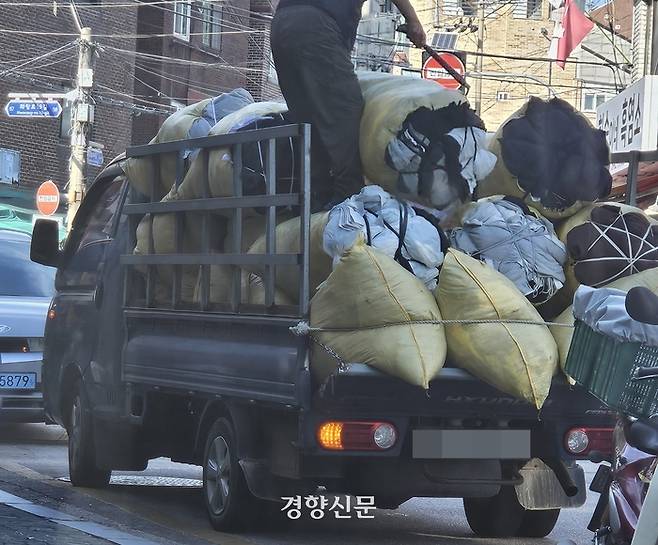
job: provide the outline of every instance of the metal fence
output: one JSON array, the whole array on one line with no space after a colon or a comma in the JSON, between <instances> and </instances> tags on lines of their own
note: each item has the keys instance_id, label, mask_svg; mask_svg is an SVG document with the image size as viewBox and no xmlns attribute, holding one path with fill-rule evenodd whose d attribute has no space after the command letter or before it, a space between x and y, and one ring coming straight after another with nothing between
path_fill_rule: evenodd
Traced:
<instances>
[{"instance_id":1,"label":"metal fence","mask_svg":"<svg viewBox=\"0 0 658 545\"><path fill-rule=\"evenodd\" d=\"M151 158L155 168L148 202L126 204L123 212L129 216L131 234L126 253L120 257L125 268L124 303L127 308L164 308L168 310L225 312L233 314L264 314L306 316L308 312L309 287L310 187L310 125L288 125L173 142L132 147L127 150L126 158ZM163 154L176 154L176 188L182 184L185 172L185 153L198 149L198 156L193 160L203 162L202 198L161 202L156 198L160 175L160 161L156 160ZM244 195L241 175L243 168L243 146L255 143L266 146L265 179L265 195ZM277 164L276 141L280 139L292 139L299 156L299 192L277 193ZM230 148L233 167L233 197L211 197L209 176L209 157L212 149ZM282 207L298 207L300 218L300 251L296 253L276 253L276 209ZM244 208L266 208L265 255L242 252ZM275 304L275 280L276 266L296 266L299 271L299 304L295 307L286 307ZM175 214L175 254L155 254L153 237L153 219L158 214ZM264 270L265 305L249 305L242 301L242 270L243 266L260 267ZM210 303L210 267L219 265L232 267L230 300L225 303ZM211 251L209 230L213 214L220 214L232 223L232 238L222 254ZM185 213L201 214L201 252L195 254L182 252ZM165 305L155 299L156 266L173 266L173 278L170 301ZM194 266L199 268L198 295L192 303L181 299L182 266ZM149 249L147 255L134 255L137 223L140 217L147 215L149 219ZM143 273L145 269L145 293L143 298L135 297L135 282Z\"/></svg>"},{"instance_id":2,"label":"metal fence","mask_svg":"<svg viewBox=\"0 0 658 545\"><path fill-rule=\"evenodd\" d=\"M615 153L611 154L611 163L628 163L626 194L626 204L637 206L637 195L639 164L645 162L658 161L658 149L650 151L635 151Z\"/></svg>"}]
</instances>

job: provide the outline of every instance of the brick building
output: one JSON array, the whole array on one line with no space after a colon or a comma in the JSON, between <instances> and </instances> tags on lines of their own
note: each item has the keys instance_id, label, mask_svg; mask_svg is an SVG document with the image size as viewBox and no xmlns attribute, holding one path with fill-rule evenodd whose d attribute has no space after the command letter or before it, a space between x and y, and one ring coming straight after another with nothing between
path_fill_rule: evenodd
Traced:
<instances>
[{"instance_id":1,"label":"brick building","mask_svg":"<svg viewBox=\"0 0 658 545\"><path fill-rule=\"evenodd\" d=\"M271 53L269 37L271 24L271 20L279 0L251 0L251 27L256 31L250 36L249 51L250 67L253 71L252 81L248 88L257 100L282 100L282 96L280 91Z\"/></svg>"},{"instance_id":2,"label":"brick building","mask_svg":"<svg viewBox=\"0 0 658 545\"><path fill-rule=\"evenodd\" d=\"M541 97L558 96L578 108L590 102L593 87L590 70L578 70L576 63L568 63L563 71L554 63L539 59L548 58L549 44L556 18L561 16L561 12L554 9L548 0L488 0L484 2L485 12L482 66L478 65L476 53L478 49L479 2L475 0L412 0L413 4L428 35L429 42L438 50L467 52L462 55L471 89L468 100L474 105L478 102L477 81L481 80L481 114L489 130L494 130L532 95ZM367 55L372 58L367 64L370 69L386 69L386 65L395 72L419 75L424 56L420 50L407 47L403 38L395 33L389 19L396 11L389 0L368 0L364 6L365 17L357 44L357 61ZM582 56L582 51L578 48L572 55L572 60L602 61L592 56ZM597 48L605 31L597 27L597 36L593 39ZM395 59L408 59L409 66L390 66L402 64ZM364 33L380 40L367 39ZM377 31L368 31L369 25Z\"/></svg>"},{"instance_id":3,"label":"brick building","mask_svg":"<svg viewBox=\"0 0 658 545\"><path fill-rule=\"evenodd\" d=\"M77 48L75 42L79 34L72 14L67 5L60 2L39 2L32 6L0 5L0 19L5 30L0 33L0 49L3 53L0 71L0 94L5 101L8 93L44 92L65 93L73 89L77 66ZM53 179L62 189L67 180L68 172L70 115L67 107L60 119L9 119L3 111L0 115L0 148L19 153L20 167L13 182L19 196L27 194L28 200L34 187L47 179ZM137 23L136 10L112 5L127 3L120 0L105 0L94 7L95 1L77 2L79 15L83 25L91 27L97 41L110 46L123 49L134 49ZM131 141L132 110L100 101L96 104L95 123L90 139L105 145L105 157L111 157L121 152ZM101 50L96 60L95 83L97 89L103 89L100 99L129 100L133 93L133 68L105 54ZM13 180L4 179L5 183L11 184ZM96 169L89 169L90 177Z\"/></svg>"},{"instance_id":4,"label":"brick building","mask_svg":"<svg viewBox=\"0 0 658 545\"><path fill-rule=\"evenodd\" d=\"M253 44L263 39L264 29L255 26L251 0L198 1L181 0L164 7L159 4L150 5L145 1L138 9L138 34L153 37L139 40L134 54L124 54L125 59L135 64L135 97L145 105L159 104L164 107L177 108L240 87L246 88L259 100L262 94L264 63L262 49L254 48ZM153 137L162 119L154 116L140 116L133 120L134 142L145 143Z\"/></svg>"},{"instance_id":5,"label":"brick building","mask_svg":"<svg viewBox=\"0 0 658 545\"><path fill-rule=\"evenodd\" d=\"M122 152L128 145L148 142L156 133L163 120L177 108L237 87L245 87L258 99L278 97L278 92L270 65L268 32L273 4L255 0L186 0L157 3L119 0L76 0L82 25L91 27L96 46L94 87L95 121L90 139L104 146L105 163ZM0 50L4 52L0 66L0 94L4 97L10 92L66 93L74 87L77 68L77 27L67 2L37 2L29 7L0 4L0 18L6 31L0 33ZM64 112L60 119L14 119L0 114L0 149L10 150L0 157L0 173L11 170L16 154L20 155L20 168L16 176L6 178L0 198L4 204L17 199L31 208L35 186L51 178L63 189L68 179L70 113L63 99ZM87 169L88 180L93 179L99 168ZM41 55L46 56L21 66L22 62ZM61 51L47 55L61 47Z\"/></svg>"}]
</instances>

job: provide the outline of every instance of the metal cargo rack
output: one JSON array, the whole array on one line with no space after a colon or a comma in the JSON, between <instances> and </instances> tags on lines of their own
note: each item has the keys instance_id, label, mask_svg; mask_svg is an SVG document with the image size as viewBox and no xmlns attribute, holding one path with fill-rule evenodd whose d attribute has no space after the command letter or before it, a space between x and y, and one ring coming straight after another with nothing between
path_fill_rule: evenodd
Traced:
<instances>
[{"instance_id":1,"label":"metal cargo rack","mask_svg":"<svg viewBox=\"0 0 658 545\"><path fill-rule=\"evenodd\" d=\"M264 316L306 317L309 305L310 173L310 125L301 124L254 130L228 134L127 148L126 158L150 158L154 166L148 202L125 204L124 209L130 220L130 235L126 252L120 259L124 268L124 304L128 314L149 314L153 311L171 311L176 315L193 312L229 314L234 317ZM160 175L160 156L164 154L176 154L176 189L181 185L185 172L185 156L191 151L198 151L197 161L202 161L203 169L202 198L161 202L156 198ZM292 139L299 153L300 162L299 191L295 193L277 193L277 171L276 142L280 139ZM254 143L266 146L267 156L265 167L265 194L244 196L241 175L243 164L243 146ZM233 165L233 197L211 197L209 178L209 161L210 151L217 148L230 148ZM300 217L300 253L276 253L276 210L283 207L298 208ZM244 208L266 208L266 254L251 254L242 251ZM283 306L274 304L276 266L296 266L299 271L299 303L295 306ZM261 266L264 270L265 301L263 305L249 305L242 301L241 284L243 266ZM175 254L155 254L153 232L153 217L163 214L175 214ZM210 267L219 265L232 267L232 282L229 301L225 303L210 303ZM183 253L183 224L186 213L201 214L201 253ZM232 223L232 238L222 254L211 251L210 238L211 217L219 214ZM156 266L173 266L173 280L170 299L166 305L155 301ZM181 300L181 280L183 266L199 266L198 301L190 302ZM146 215L149 219L149 249L146 255L132 254L136 244L136 229L139 218ZM145 297L135 297L135 282L141 269L145 271Z\"/></svg>"},{"instance_id":2,"label":"metal cargo rack","mask_svg":"<svg viewBox=\"0 0 658 545\"><path fill-rule=\"evenodd\" d=\"M637 206L638 174L640 163L658 161L658 148L650 151L633 151L619 152L611 154L611 163L628 163L627 177L626 196L625 202L629 205Z\"/></svg>"}]
</instances>

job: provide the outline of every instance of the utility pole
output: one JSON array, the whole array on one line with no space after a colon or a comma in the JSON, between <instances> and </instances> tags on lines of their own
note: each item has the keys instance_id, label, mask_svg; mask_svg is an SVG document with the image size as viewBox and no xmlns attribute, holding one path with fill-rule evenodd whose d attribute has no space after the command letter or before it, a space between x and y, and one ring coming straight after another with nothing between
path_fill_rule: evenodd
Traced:
<instances>
[{"instance_id":1,"label":"utility pole","mask_svg":"<svg viewBox=\"0 0 658 545\"><path fill-rule=\"evenodd\" d=\"M653 3L651 7L651 17L652 21L651 26L651 65L649 69L649 74L658 75L658 0L653 0Z\"/></svg>"},{"instance_id":2,"label":"utility pole","mask_svg":"<svg viewBox=\"0 0 658 545\"><path fill-rule=\"evenodd\" d=\"M70 173L68 187L67 231L71 230L73 219L79 207L85 192L88 135L94 120L94 107L90 99L90 95L93 85L93 69L92 65L94 50L94 46L91 40L91 30L88 26L80 29L78 68L76 87L76 97L73 103L73 124L71 138Z\"/></svg>"},{"instance_id":3,"label":"utility pole","mask_svg":"<svg viewBox=\"0 0 658 545\"><path fill-rule=\"evenodd\" d=\"M485 26L485 0L480 0L478 4L479 17L477 43L477 47L478 55L476 61L476 71L478 75L475 84L475 110L478 115L480 115L482 110L482 83L483 63L483 56L482 54L484 50L483 46Z\"/></svg>"}]
</instances>

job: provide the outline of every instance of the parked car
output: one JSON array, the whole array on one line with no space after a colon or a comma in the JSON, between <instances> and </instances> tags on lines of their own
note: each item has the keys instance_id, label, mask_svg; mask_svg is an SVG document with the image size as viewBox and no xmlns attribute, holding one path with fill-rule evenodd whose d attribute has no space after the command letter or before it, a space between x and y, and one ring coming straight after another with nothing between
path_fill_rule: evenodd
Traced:
<instances>
[{"instance_id":1,"label":"parked car","mask_svg":"<svg viewBox=\"0 0 658 545\"><path fill-rule=\"evenodd\" d=\"M30 236L24 233L8 230L0 230L0 422L41 422L44 418L41 388L41 373L44 331L49 305L54 293L54 270L30 261Z\"/></svg>"}]
</instances>

